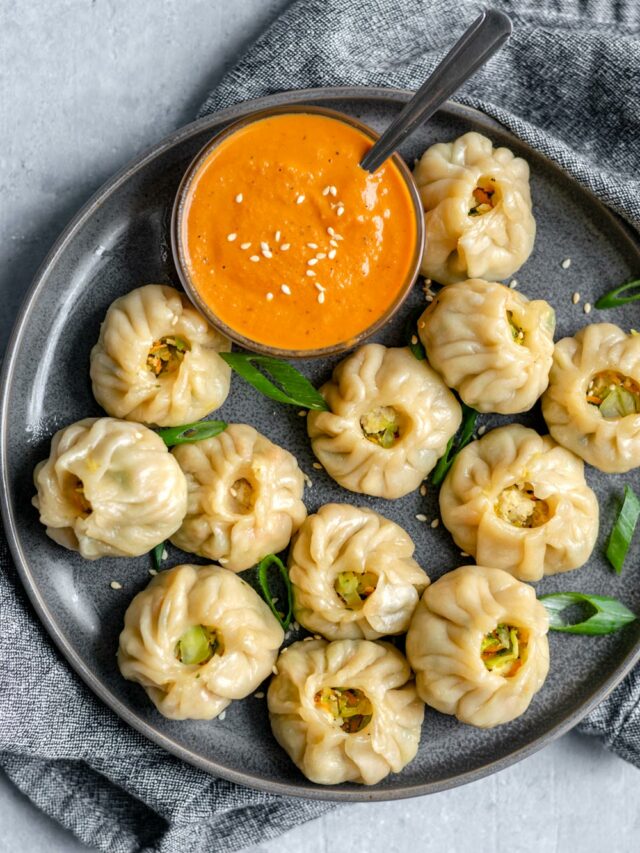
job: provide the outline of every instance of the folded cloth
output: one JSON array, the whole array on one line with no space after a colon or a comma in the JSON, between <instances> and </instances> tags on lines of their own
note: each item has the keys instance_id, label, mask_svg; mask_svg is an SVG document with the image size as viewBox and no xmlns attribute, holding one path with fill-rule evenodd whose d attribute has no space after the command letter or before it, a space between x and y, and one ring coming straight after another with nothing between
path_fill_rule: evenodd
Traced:
<instances>
[{"instance_id":1,"label":"folded cloth","mask_svg":"<svg viewBox=\"0 0 640 853\"><path fill-rule=\"evenodd\" d=\"M26 796L88 844L111 853L138 851L166 853L233 851L280 834L300 822L320 816L330 804L281 798L248 790L210 776L175 759L125 725L84 686L56 652L33 613L21 589L4 541L0 543L0 765ZM640 5L634 0L497 0L493 4L512 15L516 31L507 46L462 89L457 99L485 111L557 162L631 223L640 226L640 106L632 84L640 72ZM300 0L288 8L206 100L201 116L236 102L285 89L346 83L416 88L443 55L460 30L478 13L476 4L462 0ZM582 731L601 736L609 747L640 766L640 669L636 669L581 726Z\"/></svg>"}]
</instances>

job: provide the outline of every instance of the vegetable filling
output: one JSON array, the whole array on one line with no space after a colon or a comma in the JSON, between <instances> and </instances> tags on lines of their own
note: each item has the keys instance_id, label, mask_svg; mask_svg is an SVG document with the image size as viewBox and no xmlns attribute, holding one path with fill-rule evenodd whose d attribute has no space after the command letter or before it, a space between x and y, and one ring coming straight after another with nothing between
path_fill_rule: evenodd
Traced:
<instances>
[{"instance_id":1,"label":"vegetable filling","mask_svg":"<svg viewBox=\"0 0 640 853\"><path fill-rule=\"evenodd\" d=\"M83 481L75 476L72 478L68 488L68 493L79 517L86 518L92 513L92 506L85 494Z\"/></svg>"},{"instance_id":2,"label":"vegetable filling","mask_svg":"<svg viewBox=\"0 0 640 853\"><path fill-rule=\"evenodd\" d=\"M587 388L586 397L588 403L599 408L600 414L606 419L612 420L635 414L640 413L640 382L617 371L611 370L604 370L594 375Z\"/></svg>"},{"instance_id":3,"label":"vegetable filling","mask_svg":"<svg viewBox=\"0 0 640 853\"><path fill-rule=\"evenodd\" d=\"M149 351L146 362L148 369L156 376L167 375L176 371L180 366L185 355L191 348L189 342L182 338L177 336L166 336L154 341Z\"/></svg>"},{"instance_id":4,"label":"vegetable filling","mask_svg":"<svg viewBox=\"0 0 640 853\"><path fill-rule=\"evenodd\" d=\"M551 518L552 512L548 503L535 495L534 486L526 481L524 484L515 484L503 490L499 496L495 506L495 511L498 517L519 528L535 528L543 525Z\"/></svg>"},{"instance_id":5,"label":"vegetable filling","mask_svg":"<svg viewBox=\"0 0 640 853\"><path fill-rule=\"evenodd\" d=\"M234 482L229 489L229 493L232 511L238 514L246 514L252 511L255 500L254 488L248 479L241 477Z\"/></svg>"},{"instance_id":6,"label":"vegetable filling","mask_svg":"<svg viewBox=\"0 0 640 853\"><path fill-rule=\"evenodd\" d=\"M495 197L496 188L495 183L495 178L484 178L479 181L473 192L473 202L467 214L473 216L483 215L494 208L497 200Z\"/></svg>"},{"instance_id":7,"label":"vegetable filling","mask_svg":"<svg viewBox=\"0 0 640 853\"><path fill-rule=\"evenodd\" d=\"M514 318L513 311L507 310L506 314L512 337L514 342L520 345L524 345L525 341L525 332L518 324Z\"/></svg>"},{"instance_id":8,"label":"vegetable filling","mask_svg":"<svg viewBox=\"0 0 640 853\"><path fill-rule=\"evenodd\" d=\"M381 406L374 409L361 417L360 424L364 435L366 439L386 449L391 448L400 437L400 417L398 412L391 406Z\"/></svg>"},{"instance_id":9,"label":"vegetable filling","mask_svg":"<svg viewBox=\"0 0 640 853\"><path fill-rule=\"evenodd\" d=\"M329 714L339 723L342 730L348 734L360 732L370 723L373 713L372 703L364 692L356 688L336 688L326 687L315 694L315 702L318 707Z\"/></svg>"},{"instance_id":10,"label":"vegetable filling","mask_svg":"<svg viewBox=\"0 0 640 853\"><path fill-rule=\"evenodd\" d=\"M222 655L224 651L224 646L221 635L216 629L200 625L190 626L181 636L176 644L175 653L177 660L186 665L201 665L208 662L215 655Z\"/></svg>"},{"instance_id":11,"label":"vegetable filling","mask_svg":"<svg viewBox=\"0 0 640 853\"><path fill-rule=\"evenodd\" d=\"M375 591L378 578L374 573L370 572L358 573L351 571L346 571L338 574L334 587L337 594L342 599L349 609L355 610L361 608L364 601Z\"/></svg>"},{"instance_id":12,"label":"vegetable filling","mask_svg":"<svg viewBox=\"0 0 640 853\"><path fill-rule=\"evenodd\" d=\"M485 635L481 643L481 656L486 668L490 671L507 678L514 676L523 665L525 658L527 646L527 640L522 629L501 623L491 632Z\"/></svg>"}]
</instances>

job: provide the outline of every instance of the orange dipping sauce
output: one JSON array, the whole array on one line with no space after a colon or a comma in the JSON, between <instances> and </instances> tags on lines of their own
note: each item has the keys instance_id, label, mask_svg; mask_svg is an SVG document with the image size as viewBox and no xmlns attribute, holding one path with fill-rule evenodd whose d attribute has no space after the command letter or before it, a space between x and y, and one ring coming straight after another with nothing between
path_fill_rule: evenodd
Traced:
<instances>
[{"instance_id":1,"label":"orange dipping sauce","mask_svg":"<svg viewBox=\"0 0 640 853\"><path fill-rule=\"evenodd\" d=\"M418 231L414 202L405 177L398 166L390 159L373 176L358 166L360 160L373 144L368 134L344 121L320 114L293 112L267 116L242 126L212 148L191 179L180 220L180 239L191 286L223 325L250 341L289 352L322 349L353 341L387 313L407 287L415 265Z\"/></svg>"}]
</instances>

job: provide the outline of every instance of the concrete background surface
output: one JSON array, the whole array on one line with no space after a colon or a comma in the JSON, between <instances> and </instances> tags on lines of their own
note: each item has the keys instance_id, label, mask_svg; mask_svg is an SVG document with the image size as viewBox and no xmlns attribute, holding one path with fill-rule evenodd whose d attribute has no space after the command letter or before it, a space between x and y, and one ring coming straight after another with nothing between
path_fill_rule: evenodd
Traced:
<instances>
[{"instance_id":1,"label":"concrete background surface","mask_svg":"<svg viewBox=\"0 0 640 853\"><path fill-rule=\"evenodd\" d=\"M11 323L31 279L55 237L80 205L115 171L136 154L191 118L208 90L244 48L288 2L280 0L0 0L0 126L3 135L0 156L0 353L4 348ZM363 804L342 809L256 849L252 853L275 853L284 846L294 853L324 853L345 842L345 832L367 853L407 853L415 850L454 853L539 853L600 853L604 850L627 853L638 850L640 831L640 773L602 748L599 744L571 733L529 759L497 775L465 787L426 798L385 804ZM38 811L0 775L0 853L69 853L88 849Z\"/></svg>"}]
</instances>

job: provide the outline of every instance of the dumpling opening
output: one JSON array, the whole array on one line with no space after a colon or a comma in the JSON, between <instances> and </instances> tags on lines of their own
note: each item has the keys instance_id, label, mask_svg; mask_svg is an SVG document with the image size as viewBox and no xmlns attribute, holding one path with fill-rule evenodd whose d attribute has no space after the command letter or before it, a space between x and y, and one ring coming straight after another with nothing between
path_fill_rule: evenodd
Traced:
<instances>
[{"instance_id":1,"label":"dumpling opening","mask_svg":"<svg viewBox=\"0 0 640 853\"><path fill-rule=\"evenodd\" d=\"M357 688L346 688L326 687L316 693L314 699L316 706L326 713L330 715L343 731L349 734L362 731L371 721L373 714L373 706L367 695L361 690Z\"/></svg>"},{"instance_id":2,"label":"dumpling opening","mask_svg":"<svg viewBox=\"0 0 640 853\"><path fill-rule=\"evenodd\" d=\"M154 341L148 353L146 363L149 370L157 377L171 374L178 370L186 354L191 348L190 344L185 338L174 336L164 336Z\"/></svg>"},{"instance_id":3,"label":"dumpling opening","mask_svg":"<svg viewBox=\"0 0 640 853\"><path fill-rule=\"evenodd\" d=\"M526 334L523 327L519 323L513 311L507 309L506 314L507 321L510 328L511 335L514 342L519 345L525 345Z\"/></svg>"},{"instance_id":4,"label":"dumpling opening","mask_svg":"<svg viewBox=\"0 0 640 853\"><path fill-rule=\"evenodd\" d=\"M228 498L231 511L235 514L241 515L250 513L253 509L255 502L256 496L254 487L247 477L241 476L233 482L229 489Z\"/></svg>"},{"instance_id":5,"label":"dumpling opening","mask_svg":"<svg viewBox=\"0 0 640 853\"><path fill-rule=\"evenodd\" d=\"M552 515L552 510L548 502L536 496L534 486L529 482L513 484L502 491L495 504L495 512L498 517L518 528L536 528L548 522Z\"/></svg>"},{"instance_id":6,"label":"dumpling opening","mask_svg":"<svg viewBox=\"0 0 640 853\"><path fill-rule=\"evenodd\" d=\"M505 678L511 678L519 671L526 659L528 640L527 632L520 628L503 623L499 623L494 630L484 636L482 640L480 653L485 666L488 670Z\"/></svg>"},{"instance_id":7,"label":"dumpling opening","mask_svg":"<svg viewBox=\"0 0 640 853\"><path fill-rule=\"evenodd\" d=\"M365 438L385 449L391 448L400 440L404 427L402 415L392 406L379 406L364 414L360 419L360 425Z\"/></svg>"},{"instance_id":8,"label":"dumpling opening","mask_svg":"<svg viewBox=\"0 0 640 853\"><path fill-rule=\"evenodd\" d=\"M221 633L216 628L200 625L194 625L187 629L180 637L175 648L175 656L182 663L186 665L201 665L206 663L215 655L222 655L224 651L224 645Z\"/></svg>"},{"instance_id":9,"label":"dumpling opening","mask_svg":"<svg viewBox=\"0 0 640 853\"><path fill-rule=\"evenodd\" d=\"M615 370L604 370L595 374L591 379L587 388L586 397L588 403L598 408L603 418L613 420L640 413L640 382L633 378Z\"/></svg>"},{"instance_id":10,"label":"dumpling opening","mask_svg":"<svg viewBox=\"0 0 640 853\"><path fill-rule=\"evenodd\" d=\"M358 573L351 571L345 571L338 574L334 586L336 593L349 609L355 610L361 608L365 600L375 591L379 577L374 572L364 572Z\"/></svg>"},{"instance_id":11,"label":"dumpling opening","mask_svg":"<svg viewBox=\"0 0 640 853\"><path fill-rule=\"evenodd\" d=\"M498 201L497 186L495 178L488 176L482 176L478 181L476 186L472 192L472 196L468 213L469 216L481 216L491 211L496 205Z\"/></svg>"},{"instance_id":12,"label":"dumpling opening","mask_svg":"<svg viewBox=\"0 0 640 853\"><path fill-rule=\"evenodd\" d=\"M68 481L65 485L64 491L73 506L77 516L81 518L87 518L92 512L92 506L85 493L83 480L71 474Z\"/></svg>"}]
</instances>

